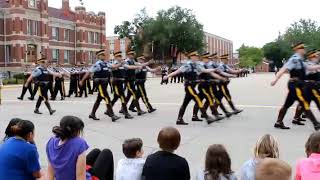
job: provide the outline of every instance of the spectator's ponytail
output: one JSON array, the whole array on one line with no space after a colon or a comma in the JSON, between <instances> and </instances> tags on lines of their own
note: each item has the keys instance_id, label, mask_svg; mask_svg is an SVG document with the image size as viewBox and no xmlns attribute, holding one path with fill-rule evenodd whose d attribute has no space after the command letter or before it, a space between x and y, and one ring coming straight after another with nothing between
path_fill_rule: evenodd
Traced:
<instances>
[{"instance_id":1,"label":"spectator's ponytail","mask_svg":"<svg viewBox=\"0 0 320 180\"><path fill-rule=\"evenodd\" d=\"M62 140L70 139L78 136L83 131L84 125L83 121L79 118L74 116L66 116L62 118L60 122L60 126L55 126L52 131L56 136Z\"/></svg>"},{"instance_id":2,"label":"spectator's ponytail","mask_svg":"<svg viewBox=\"0 0 320 180\"><path fill-rule=\"evenodd\" d=\"M5 131L5 136L3 140L4 141L11 137L15 136L13 130L13 128L12 127L17 124L17 123L21 121L21 119L17 118L13 118L9 123Z\"/></svg>"},{"instance_id":3,"label":"spectator's ponytail","mask_svg":"<svg viewBox=\"0 0 320 180\"><path fill-rule=\"evenodd\" d=\"M23 138L23 139L27 140L27 138L29 134L34 132L34 125L31 121L25 120L20 120L17 124L11 127L11 130L14 136L18 136Z\"/></svg>"}]
</instances>

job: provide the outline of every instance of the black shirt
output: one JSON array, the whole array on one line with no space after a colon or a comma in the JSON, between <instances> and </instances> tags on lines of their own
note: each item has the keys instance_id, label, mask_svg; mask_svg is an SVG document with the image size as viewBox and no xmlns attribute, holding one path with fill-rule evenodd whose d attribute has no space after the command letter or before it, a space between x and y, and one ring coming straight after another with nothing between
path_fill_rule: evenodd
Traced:
<instances>
[{"instance_id":1,"label":"black shirt","mask_svg":"<svg viewBox=\"0 0 320 180\"><path fill-rule=\"evenodd\" d=\"M175 154L168 152L163 151L159 151L147 157L143 170L142 175L145 179L146 180L190 180L190 173L188 163L185 159Z\"/></svg>"}]
</instances>

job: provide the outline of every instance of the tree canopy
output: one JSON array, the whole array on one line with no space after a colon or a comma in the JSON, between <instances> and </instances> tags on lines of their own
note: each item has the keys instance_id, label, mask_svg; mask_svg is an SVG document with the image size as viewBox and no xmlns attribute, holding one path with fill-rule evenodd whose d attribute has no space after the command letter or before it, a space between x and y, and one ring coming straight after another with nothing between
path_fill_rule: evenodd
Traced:
<instances>
[{"instance_id":1,"label":"tree canopy","mask_svg":"<svg viewBox=\"0 0 320 180\"><path fill-rule=\"evenodd\" d=\"M132 45L137 52L141 53L147 47L150 51L153 46L153 56L159 59L164 59L172 56L175 57L178 53L192 50L197 50L201 51L204 47L204 43L203 38L204 38L203 25L199 23L192 11L192 10L179 7L179 6L169 8L168 10L160 10L154 18L150 17L143 8L135 17L132 22L126 21L121 25L117 25L114 30L115 34L118 34L120 38L127 37L132 39ZM176 54L172 54L172 49L176 49L173 52Z\"/></svg>"},{"instance_id":2,"label":"tree canopy","mask_svg":"<svg viewBox=\"0 0 320 180\"><path fill-rule=\"evenodd\" d=\"M253 67L262 62L263 58L263 53L262 49L256 47L252 47L243 45L238 49L240 61L240 66L245 67Z\"/></svg>"}]
</instances>

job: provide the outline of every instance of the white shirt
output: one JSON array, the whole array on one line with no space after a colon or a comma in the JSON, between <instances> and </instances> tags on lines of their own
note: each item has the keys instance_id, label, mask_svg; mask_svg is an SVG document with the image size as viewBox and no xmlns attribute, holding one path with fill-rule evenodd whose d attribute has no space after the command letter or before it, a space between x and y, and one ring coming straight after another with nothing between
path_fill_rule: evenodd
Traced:
<instances>
[{"instance_id":1,"label":"white shirt","mask_svg":"<svg viewBox=\"0 0 320 180\"><path fill-rule=\"evenodd\" d=\"M136 158L128 159L130 158L127 158L119 160L116 172L116 180L139 180L143 179L141 178L143 167L145 163L145 159L140 158Z\"/></svg>"}]
</instances>

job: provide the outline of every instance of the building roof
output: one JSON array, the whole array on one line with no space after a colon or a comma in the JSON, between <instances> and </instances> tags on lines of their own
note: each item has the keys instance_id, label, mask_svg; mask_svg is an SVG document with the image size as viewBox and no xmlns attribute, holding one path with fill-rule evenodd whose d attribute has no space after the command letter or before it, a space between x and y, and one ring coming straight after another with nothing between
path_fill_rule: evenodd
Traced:
<instances>
[{"instance_id":1,"label":"building roof","mask_svg":"<svg viewBox=\"0 0 320 180\"><path fill-rule=\"evenodd\" d=\"M234 43L230 40L217 35L211 33L205 32L204 31L205 35L217 38L225 41L230 41L228 42Z\"/></svg>"},{"instance_id":2,"label":"building roof","mask_svg":"<svg viewBox=\"0 0 320 180\"><path fill-rule=\"evenodd\" d=\"M74 21L75 17L75 13L71 11L70 11L67 13L65 13L63 9L59 9L50 7L48 9L48 13L49 17L51 17L64 20L73 21Z\"/></svg>"},{"instance_id":3,"label":"building roof","mask_svg":"<svg viewBox=\"0 0 320 180\"><path fill-rule=\"evenodd\" d=\"M9 7L9 5L7 1L8 0L0 0L0 8L5 8Z\"/></svg>"}]
</instances>

